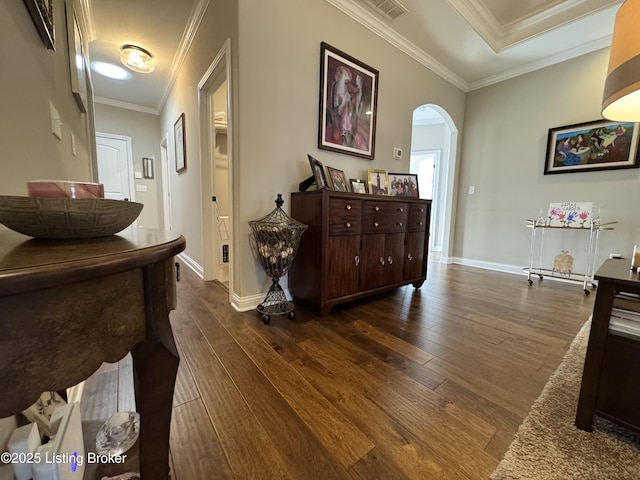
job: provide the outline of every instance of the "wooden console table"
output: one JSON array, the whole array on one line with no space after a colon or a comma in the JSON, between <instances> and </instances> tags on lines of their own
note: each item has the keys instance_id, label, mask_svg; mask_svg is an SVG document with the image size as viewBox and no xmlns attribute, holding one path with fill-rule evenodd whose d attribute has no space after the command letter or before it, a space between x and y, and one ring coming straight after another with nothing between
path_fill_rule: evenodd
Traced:
<instances>
[{"instance_id":1,"label":"wooden console table","mask_svg":"<svg viewBox=\"0 0 640 480\"><path fill-rule=\"evenodd\" d=\"M35 239L6 230L0 231L0 385L5 390L0 399L0 419L14 414L33 404L43 391L59 391L77 384L91 375L104 362L117 362L131 350L134 364L134 380L137 409L140 414L139 459L142 478L152 480L169 479L169 436L173 391L179 361L168 317L170 309L175 308L175 278L173 257L185 248L185 239L180 235L160 230L129 228L117 235L96 239L59 241Z\"/></svg>"},{"instance_id":2,"label":"wooden console table","mask_svg":"<svg viewBox=\"0 0 640 480\"><path fill-rule=\"evenodd\" d=\"M610 259L605 261L595 274L598 285L584 367L575 423L582 430L591 431L594 415L598 415L640 432L640 363L640 340L636 337L626 335L609 330L612 308L617 304L620 293L640 295L640 278L637 272L630 271L630 260Z\"/></svg>"}]
</instances>

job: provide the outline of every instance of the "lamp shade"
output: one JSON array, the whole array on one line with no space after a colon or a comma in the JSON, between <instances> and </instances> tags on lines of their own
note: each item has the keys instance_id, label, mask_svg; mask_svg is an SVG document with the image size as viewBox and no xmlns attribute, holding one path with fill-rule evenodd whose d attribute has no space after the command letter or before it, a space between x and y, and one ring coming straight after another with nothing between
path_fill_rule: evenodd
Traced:
<instances>
[{"instance_id":1,"label":"lamp shade","mask_svg":"<svg viewBox=\"0 0 640 480\"><path fill-rule=\"evenodd\" d=\"M640 36L639 32L640 24L640 0L625 0L619 9L616 16L602 106L602 115L606 118L617 121L640 121Z\"/></svg>"}]
</instances>

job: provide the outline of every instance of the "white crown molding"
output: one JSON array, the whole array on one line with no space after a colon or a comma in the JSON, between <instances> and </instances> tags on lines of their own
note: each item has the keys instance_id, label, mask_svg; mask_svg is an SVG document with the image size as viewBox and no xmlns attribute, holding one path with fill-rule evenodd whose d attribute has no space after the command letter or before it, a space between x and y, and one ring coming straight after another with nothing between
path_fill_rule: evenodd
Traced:
<instances>
[{"instance_id":1,"label":"white crown molding","mask_svg":"<svg viewBox=\"0 0 640 480\"><path fill-rule=\"evenodd\" d=\"M477 0L446 0L449 5L463 17L476 32L492 49L495 53L499 53L500 44L502 33L502 28L493 15L485 6L484 3Z\"/></svg>"},{"instance_id":2,"label":"white crown molding","mask_svg":"<svg viewBox=\"0 0 640 480\"><path fill-rule=\"evenodd\" d=\"M97 103L116 107L136 111L148 114L159 115L159 110L153 108L141 106L136 104L114 100L102 97L94 97L94 102Z\"/></svg>"},{"instance_id":3,"label":"white crown molding","mask_svg":"<svg viewBox=\"0 0 640 480\"><path fill-rule=\"evenodd\" d=\"M93 13L91 4L91 0L76 0L78 7L80 11L80 15L82 26L81 30L84 36L84 41L88 44L96 39L96 35L95 24L93 18Z\"/></svg>"},{"instance_id":4,"label":"white crown molding","mask_svg":"<svg viewBox=\"0 0 640 480\"><path fill-rule=\"evenodd\" d=\"M211 0L197 0L192 9L189 19L170 69L164 91L156 110L161 111L165 104L172 89L182 65L187 55L205 13Z\"/></svg>"},{"instance_id":5,"label":"white crown molding","mask_svg":"<svg viewBox=\"0 0 640 480\"><path fill-rule=\"evenodd\" d=\"M567 60L611 46L611 35L609 35L572 49L547 57L542 60L534 62L509 70L497 75L485 78L476 82L472 82L468 86L467 92L475 90L523 75Z\"/></svg>"},{"instance_id":6,"label":"white crown molding","mask_svg":"<svg viewBox=\"0 0 640 480\"><path fill-rule=\"evenodd\" d=\"M505 24L500 24L486 7L482 0L446 0L469 24L487 43L495 53L499 53L505 49L558 27L579 19L593 15L621 3L623 0L566 0L554 6Z\"/></svg>"},{"instance_id":7,"label":"white crown molding","mask_svg":"<svg viewBox=\"0 0 640 480\"><path fill-rule=\"evenodd\" d=\"M395 32L387 25L372 14L350 0L326 0L326 1L406 54L442 78L463 91L467 91L468 84L462 79L428 54L406 39Z\"/></svg>"}]
</instances>

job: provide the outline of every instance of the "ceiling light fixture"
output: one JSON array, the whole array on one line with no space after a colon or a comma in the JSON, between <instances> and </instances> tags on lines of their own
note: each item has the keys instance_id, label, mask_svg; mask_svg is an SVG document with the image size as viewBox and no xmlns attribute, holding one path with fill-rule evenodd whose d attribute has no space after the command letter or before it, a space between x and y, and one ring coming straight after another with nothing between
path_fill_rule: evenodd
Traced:
<instances>
[{"instance_id":1,"label":"ceiling light fixture","mask_svg":"<svg viewBox=\"0 0 640 480\"><path fill-rule=\"evenodd\" d=\"M147 50L138 46L130 44L126 44L121 47L120 55L120 59L127 68L140 73L151 73L155 68L155 60L153 55Z\"/></svg>"},{"instance_id":2,"label":"ceiling light fixture","mask_svg":"<svg viewBox=\"0 0 640 480\"><path fill-rule=\"evenodd\" d=\"M640 21L640 0L625 0L617 12L614 28L607 75L604 92L602 107L602 115L610 120L640 122L640 35L638 35L638 25Z\"/></svg>"}]
</instances>

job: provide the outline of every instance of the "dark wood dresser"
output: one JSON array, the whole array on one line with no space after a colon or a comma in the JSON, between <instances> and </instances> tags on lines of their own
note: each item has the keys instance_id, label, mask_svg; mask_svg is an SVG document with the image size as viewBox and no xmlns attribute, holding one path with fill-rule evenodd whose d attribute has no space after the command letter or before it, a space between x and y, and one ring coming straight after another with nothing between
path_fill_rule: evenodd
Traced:
<instances>
[{"instance_id":1,"label":"dark wood dresser","mask_svg":"<svg viewBox=\"0 0 640 480\"><path fill-rule=\"evenodd\" d=\"M43 391L64 390L87 378L104 362L116 362L132 351L136 404L140 417L139 456L142 479L165 480L169 478L169 433L174 385L179 361L168 316L176 301L174 256L185 249L185 239L180 235L160 230L129 228L117 235L94 239L60 241L35 239L6 230L0 230L0 385L4 390L0 400L0 418L17 413L33 404Z\"/></svg>"},{"instance_id":2,"label":"dark wood dresser","mask_svg":"<svg viewBox=\"0 0 640 480\"><path fill-rule=\"evenodd\" d=\"M310 226L302 237L297 256L289 271L289 290L293 296L316 309L321 316L328 315L334 305L349 301L409 284L419 288L426 279L426 270L430 219L431 201L408 197L379 196L322 190L291 193L291 217Z\"/></svg>"}]
</instances>

